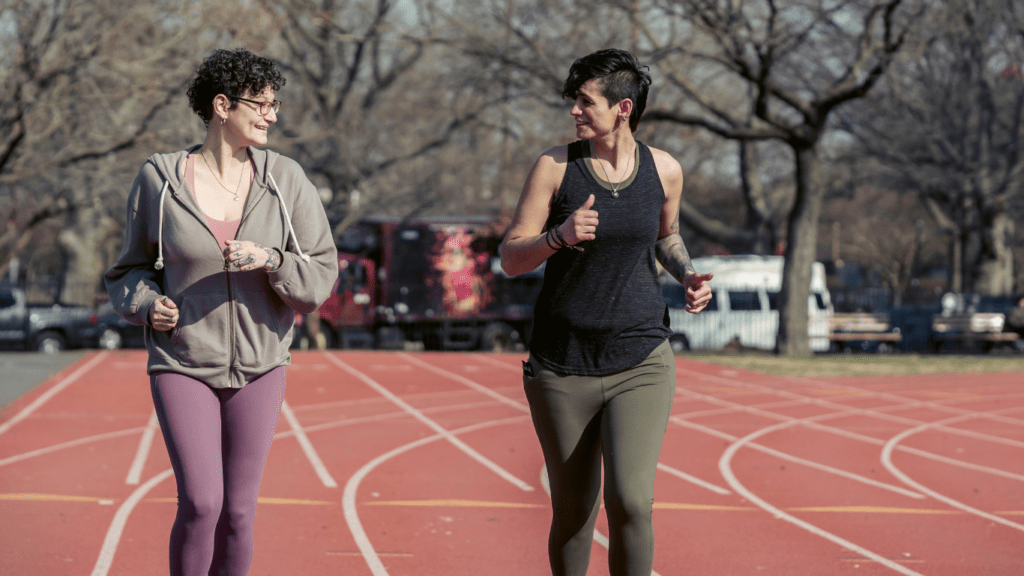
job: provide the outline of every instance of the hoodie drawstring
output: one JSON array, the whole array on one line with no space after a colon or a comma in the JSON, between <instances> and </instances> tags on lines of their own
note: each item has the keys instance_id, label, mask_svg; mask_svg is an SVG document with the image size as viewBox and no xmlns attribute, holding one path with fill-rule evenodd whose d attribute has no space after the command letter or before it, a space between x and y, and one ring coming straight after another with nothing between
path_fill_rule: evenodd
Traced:
<instances>
[{"instance_id":1,"label":"hoodie drawstring","mask_svg":"<svg viewBox=\"0 0 1024 576\"><path fill-rule=\"evenodd\" d=\"M159 205L158 234L158 258L154 265L155 270L160 270L164 268L164 262L162 248L162 236L164 216L164 200L169 186L169 182L165 180L161 191Z\"/></svg>"},{"instance_id":2,"label":"hoodie drawstring","mask_svg":"<svg viewBox=\"0 0 1024 576\"><path fill-rule=\"evenodd\" d=\"M288 225L291 239L299 256L304 262L309 263L311 258L301 250L292 223L290 216L287 209L282 195L277 184L272 175L268 169L267 173L270 183L278 198L283 214Z\"/></svg>"},{"instance_id":3,"label":"hoodie drawstring","mask_svg":"<svg viewBox=\"0 0 1024 576\"><path fill-rule=\"evenodd\" d=\"M278 198L281 209L289 228L289 233L292 241L299 256L304 262L309 263L311 259L310 256L304 253L299 245L292 222L284 201L277 184L272 175L268 172L270 183ZM164 268L164 262L162 246L162 242L164 215L164 207L165 197L169 186L169 182L165 180L160 194L159 207L158 234L158 257L154 265L155 270L160 270Z\"/></svg>"}]
</instances>

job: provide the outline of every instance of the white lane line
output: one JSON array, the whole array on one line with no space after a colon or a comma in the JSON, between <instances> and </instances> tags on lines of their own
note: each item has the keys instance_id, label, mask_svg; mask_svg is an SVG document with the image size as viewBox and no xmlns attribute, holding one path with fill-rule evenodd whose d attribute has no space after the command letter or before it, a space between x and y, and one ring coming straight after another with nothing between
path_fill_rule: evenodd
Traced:
<instances>
[{"instance_id":1,"label":"white lane line","mask_svg":"<svg viewBox=\"0 0 1024 576\"><path fill-rule=\"evenodd\" d=\"M66 388L78 379L85 373L105 358L108 352L99 352L91 359L48 390L6 422L0 425L0 435L4 434L15 425L25 419L54 396Z\"/></svg>"},{"instance_id":2,"label":"white lane line","mask_svg":"<svg viewBox=\"0 0 1024 576\"><path fill-rule=\"evenodd\" d=\"M732 414L738 412L735 406L724 407L726 408L711 409L693 412L686 412L677 416L689 419ZM767 410L775 408L785 408L803 405L804 401L794 400L783 401L761 404L757 404L747 407L759 408L757 409ZM680 391L676 395L683 395L688 392Z\"/></svg>"},{"instance_id":3,"label":"white lane line","mask_svg":"<svg viewBox=\"0 0 1024 576\"><path fill-rule=\"evenodd\" d=\"M913 448L900 445L896 449L930 459L959 467L1024 481L1024 476L967 462L957 460ZM738 411L746 412L778 420L787 420L793 417L776 414L753 407L738 404L683 389L683 393L700 398L706 401L724 406L733 406ZM880 446L885 444L884 440L813 422L806 421L802 424L809 428L825 432L842 437ZM876 411L865 409L857 409L851 413L887 420L894 420L902 424L919 425L923 422L904 418L889 417ZM957 428L940 427L942 431L961 432ZM999 437L984 438L998 443ZM835 405L836 408L844 408L849 410L849 406ZM1022 408L1010 408L1005 411L1016 411Z\"/></svg>"},{"instance_id":4,"label":"white lane line","mask_svg":"<svg viewBox=\"0 0 1024 576\"><path fill-rule=\"evenodd\" d=\"M985 414L988 419L1017 426L1024 426L1024 420L1016 418L1010 418L992 413L976 412L954 406L948 406L943 401L925 400L920 400L891 393L862 390L853 386L842 384L829 384L816 379L807 379L806 382L818 385L830 385L838 388L856 391L886 400L902 402L908 407L927 407L940 411L962 415L970 413ZM950 399L949 403L964 401L976 401L981 402L991 399L987 396L970 396ZM1016 394L1000 394L999 397L1005 399L1023 395L1017 392Z\"/></svg>"},{"instance_id":5,"label":"white lane line","mask_svg":"<svg viewBox=\"0 0 1024 576\"><path fill-rule=\"evenodd\" d=\"M808 404L832 410L845 411L851 409L849 405L841 404L792 392L718 376L704 374L690 370L677 368L677 374L685 376L710 379L725 382L731 385L759 391L763 393L780 397L801 400ZM1024 443L996 436L949 427L941 427L940 430L953 434L997 443L1020 447L1024 447ZM888 414L877 409L866 408L859 410L861 414L884 421L913 426L920 425L922 421L904 417ZM913 407L919 401L897 398L888 400L899 404L885 408L892 410L908 407ZM1024 410L1024 407L1019 407L1014 410ZM689 394L699 394L690 390ZM969 415L977 412L968 412Z\"/></svg>"},{"instance_id":6,"label":"white lane line","mask_svg":"<svg viewBox=\"0 0 1024 576\"><path fill-rule=\"evenodd\" d=\"M902 487L889 484L843 470L788 454L753 442L748 442L747 447L776 457L780 459L795 463L858 482L916 499L923 499L926 497L921 494L913 492ZM669 419L675 424L702 432L720 438L730 441L736 441L738 437L716 430L706 426L690 422L679 417L673 417Z\"/></svg>"},{"instance_id":7,"label":"white lane line","mask_svg":"<svg viewBox=\"0 0 1024 576\"><path fill-rule=\"evenodd\" d=\"M529 407L525 404L509 398L486 387L472 380L457 374L434 366L428 363L407 354L400 355L406 360L411 363L447 378L455 380L472 389L489 396L498 401L524 412L529 413Z\"/></svg>"},{"instance_id":8,"label":"white lane line","mask_svg":"<svg viewBox=\"0 0 1024 576\"><path fill-rule=\"evenodd\" d=\"M746 488L736 477L731 468L731 462L736 453L743 447L759 437L772 432L796 425L799 422L785 422L758 430L732 443L723 454L719 462L719 470L734 491L775 517L786 521L851 551L866 557L895 571L911 576L921 576L919 573L912 571L897 563L814 525L795 517L772 505L759 497Z\"/></svg>"},{"instance_id":9,"label":"white lane line","mask_svg":"<svg viewBox=\"0 0 1024 576\"><path fill-rule=\"evenodd\" d=\"M941 501L950 506L999 524L1019 530L1024 531L1024 526L1001 517L975 508L930 489L911 478L894 465L891 458L893 449L901 442L910 436L926 430L939 428L941 423L954 423L958 421L979 417L976 413L969 415L955 417L935 423L923 424L917 427L905 431L891 438L885 445L881 453L881 462L891 473L902 481L937 500Z\"/></svg>"},{"instance_id":10,"label":"white lane line","mask_svg":"<svg viewBox=\"0 0 1024 576\"><path fill-rule=\"evenodd\" d=\"M133 509L151 489L164 480L173 476L173 469L168 469L155 476L133 491L117 510L105 537L95 566L90 576L106 576L111 567L118 544L128 519Z\"/></svg>"},{"instance_id":11,"label":"white lane line","mask_svg":"<svg viewBox=\"0 0 1024 576\"><path fill-rule=\"evenodd\" d=\"M447 441L493 472L524 491L532 491L533 487L513 475L463 442L450 432L391 392L371 378L329 353L324 351L325 356L336 365L363 382L427 426L436 432L443 435Z\"/></svg>"},{"instance_id":12,"label":"white lane line","mask_svg":"<svg viewBox=\"0 0 1024 576\"><path fill-rule=\"evenodd\" d=\"M658 462L657 469L703 488L721 495L727 495L732 493L728 490L677 469Z\"/></svg>"},{"instance_id":13,"label":"white lane line","mask_svg":"<svg viewBox=\"0 0 1024 576\"><path fill-rule=\"evenodd\" d=\"M408 361L445 377L453 379L469 387L517 409L529 413L530 409L527 405L504 396L472 380L457 374L432 365L412 356L403 354ZM720 494L728 494L729 491L701 479L659 462L658 469L698 486ZM492 359L482 358L492 363L501 365L501 363Z\"/></svg>"},{"instance_id":14,"label":"white lane line","mask_svg":"<svg viewBox=\"0 0 1024 576\"><path fill-rule=\"evenodd\" d=\"M144 431L146 427L139 427L119 431L100 434L58 444L5 458L0 460L0 466L3 466L31 458L48 454L65 449L80 446L86 444L129 435L133 435Z\"/></svg>"},{"instance_id":15,"label":"white lane line","mask_svg":"<svg viewBox=\"0 0 1024 576\"><path fill-rule=\"evenodd\" d=\"M141 475L147 458L151 449L156 432L159 428L159 424L156 412L154 410L145 428L141 438L134 458L129 470L126 480L126 484L131 485L138 485L141 480Z\"/></svg>"},{"instance_id":16,"label":"white lane line","mask_svg":"<svg viewBox=\"0 0 1024 576\"><path fill-rule=\"evenodd\" d=\"M337 488L338 484L332 477L295 416L286 400L282 401L281 411L288 422L291 429L303 452L311 464L314 470L326 488Z\"/></svg>"},{"instance_id":17,"label":"white lane line","mask_svg":"<svg viewBox=\"0 0 1024 576\"><path fill-rule=\"evenodd\" d=\"M360 551L374 576L388 576L387 572L368 537L361 523L356 506L356 496L360 484L371 471L381 464L394 457L429 443L442 440L447 440L450 435L461 434L489 427L516 423L524 421L528 417L517 417L477 424L420 439L394 449L375 458L363 466L347 481L343 491L342 503L344 516L347 524Z\"/></svg>"},{"instance_id":18,"label":"white lane line","mask_svg":"<svg viewBox=\"0 0 1024 576\"><path fill-rule=\"evenodd\" d=\"M845 411L821 415L813 418L798 419L794 417L777 414L754 407L744 405L689 391L683 390L684 394L698 397L706 402L732 408L739 412L745 412L790 423L794 422L809 428L830 432L839 436L880 445L883 441L815 423L816 421L844 417L861 413L861 409L846 407ZM750 443L749 447L776 457L879 488L917 499L924 499L923 495L886 483L792 455L755 443ZM738 437L702 425L690 422L678 416L674 416L669 419L674 423L734 442Z\"/></svg>"},{"instance_id":19,"label":"white lane line","mask_svg":"<svg viewBox=\"0 0 1024 576\"><path fill-rule=\"evenodd\" d=\"M522 368L517 365L513 365L482 355L474 355L474 359L485 362L499 368L520 373L522 372ZM521 360L525 360L524 356Z\"/></svg>"},{"instance_id":20,"label":"white lane line","mask_svg":"<svg viewBox=\"0 0 1024 576\"><path fill-rule=\"evenodd\" d=\"M546 466L542 465L540 471L540 481L543 488L549 499L551 495L549 478L547 473ZM609 538L595 528L593 535L593 540L606 549L609 549L610 545ZM651 576L660 576L657 572L652 569Z\"/></svg>"}]
</instances>

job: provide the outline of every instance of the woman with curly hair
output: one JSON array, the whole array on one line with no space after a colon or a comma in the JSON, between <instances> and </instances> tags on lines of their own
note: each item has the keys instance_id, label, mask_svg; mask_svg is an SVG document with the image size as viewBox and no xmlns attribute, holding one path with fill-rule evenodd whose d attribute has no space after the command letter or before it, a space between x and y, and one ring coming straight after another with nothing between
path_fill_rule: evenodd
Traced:
<instances>
[{"instance_id":1,"label":"woman with curly hair","mask_svg":"<svg viewBox=\"0 0 1024 576\"><path fill-rule=\"evenodd\" d=\"M130 191L124 245L118 260L104 275L114 309L131 323L145 326L151 392L177 482L178 508L170 539L170 573L174 576L245 575L252 560L254 519L260 482L282 404L295 312L312 313L327 297L337 277L336 249L323 206L315 189L297 163L272 151L262 150L281 104L274 95L286 83L272 61L240 49L217 51L204 60L188 90L189 103L208 129L203 143L175 153L153 155L144 163Z\"/></svg>"}]
</instances>

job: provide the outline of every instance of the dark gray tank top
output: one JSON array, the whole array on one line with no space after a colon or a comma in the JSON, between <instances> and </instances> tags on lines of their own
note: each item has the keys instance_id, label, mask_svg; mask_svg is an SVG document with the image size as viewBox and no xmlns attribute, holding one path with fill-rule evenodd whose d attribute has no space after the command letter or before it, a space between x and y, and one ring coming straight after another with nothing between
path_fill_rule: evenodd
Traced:
<instances>
[{"instance_id":1,"label":"dark gray tank top","mask_svg":"<svg viewBox=\"0 0 1024 576\"><path fill-rule=\"evenodd\" d=\"M640 363L670 335L667 309L661 294L654 249L660 230L660 214L665 201L665 194L649 148L638 141L636 167L633 175L618 187L618 198L613 198L611 185L598 178L590 166L588 141L578 141L569 145L566 173L552 205L545 229L561 224L594 193L599 220L595 240L582 243L583 251L561 249L547 260L542 289L537 302L529 352L544 366L558 373L578 375L604 375L630 368Z\"/></svg>"}]
</instances>

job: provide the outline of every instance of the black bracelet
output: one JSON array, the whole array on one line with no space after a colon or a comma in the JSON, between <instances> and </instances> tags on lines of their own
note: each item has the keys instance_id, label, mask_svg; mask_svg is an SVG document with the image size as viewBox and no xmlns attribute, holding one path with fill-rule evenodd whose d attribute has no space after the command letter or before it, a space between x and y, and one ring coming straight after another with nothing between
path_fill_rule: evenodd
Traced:
<instances>
[{"instance_id":1,"label":"black bracelet","mask_svg":"<svg viewBox=\"0 0 1024 576\"><path fill-rule=\"evenodd\" d=\"M571 248L578 251L583 251L583 248L576 245L572 245L568 244L564 237L557 226L554 228L557 239L560 246L564 248Z\"/></svg>"},{"instance_id":2,"label":"black bracelet","mask_svg":"<svg viewBox=\"0 0 1024 576\"><path fill-rule=\"evenodd\" d=\"M551 234L552 229L549 229L545 234L545 240L549 248L557 252L561 248L557 245L552 245Z\"/></svg>"},{"instance_id":3,"label":"black bracelet","mask_svg":"<svg viewBox=\"0 0 1024 576\"><path fill-rule=\"evenodd\" d=\"M559 246L564 248L569 246L564 237L557 226L553 228Z\"/></svg>"}]
</instances>

